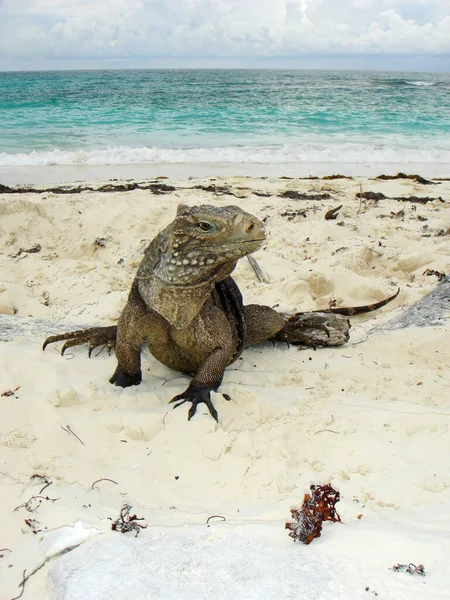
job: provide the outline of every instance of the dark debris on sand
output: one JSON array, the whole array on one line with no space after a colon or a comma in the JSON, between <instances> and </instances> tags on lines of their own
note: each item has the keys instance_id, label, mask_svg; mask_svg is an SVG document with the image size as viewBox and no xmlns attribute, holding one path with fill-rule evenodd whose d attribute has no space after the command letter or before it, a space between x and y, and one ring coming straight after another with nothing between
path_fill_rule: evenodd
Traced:
<instances>
[{"instance_id":1,"label":"dark debris on sand","mask_svg":"<svg viewBox=\"0 0 450 600\"><path fill-rule=\"evenodd\" d=\"M32 186L16 187L9 187L0 183L0 193L7 194L23 194L30 193L39 194L43 193L66 194L78 194L84 192L121 192L132 191L137 189L144 190L148 190L157 195L171 193L177 189L173 186L158 182L144 183L132 182L130 183L110 183L97 187L83 185L69 186L60 186L44 188L40 188Z\"/></svg>"},{"instance_id":2,"label":"dark debris on sand","mask_svg":"<svg viewBox=\"0 0 450 600\"><path fill-rule=\"evenodd\" d=\"M409 174L401 173L401 172L395 175L387 175L383 174L374 178L377 180L383 180L381 181L400 179L409 179L423 185L435 185L437 181L432 181L428 180L417 174Z\"/></svg>"}]
</instances>

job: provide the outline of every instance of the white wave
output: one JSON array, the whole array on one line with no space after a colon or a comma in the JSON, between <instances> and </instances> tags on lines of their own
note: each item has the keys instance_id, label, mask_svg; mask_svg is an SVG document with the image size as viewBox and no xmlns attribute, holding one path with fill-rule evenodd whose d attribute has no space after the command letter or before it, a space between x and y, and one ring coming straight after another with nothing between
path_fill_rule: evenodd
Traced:
<instances>
[{"instance_id":1,"label":"white wave","mask_svg":"<svg viewBox=\"0 0 450 600\"><path fill-rule=\"evenodd\" d=\"M144 147L136 148L123 146L104 149L68 151L57 150L14 154L0 153L0 167L52 166L57 165L67 166L88 165L94 166L107 165L189 164L237 164L332 163L338 164L345 163L353 164L374 163L450 163L450 146L438 148L435 144L428 147L407 147L398 145L353 143L321 142L289 145L245 146L183 148L172 148Z\"/></svg>"},{"instance_id":2,"label":"white wave","mask_svg":"<svg viewBox=\"0 0 450 600\"><path fill-rule=\"evenodd\" d=\"M419 80L417 81L406 81L404 82L410 85L421 86L432 86L436 85L436 82L431 82Z\"/></svg>"}]
</instances>

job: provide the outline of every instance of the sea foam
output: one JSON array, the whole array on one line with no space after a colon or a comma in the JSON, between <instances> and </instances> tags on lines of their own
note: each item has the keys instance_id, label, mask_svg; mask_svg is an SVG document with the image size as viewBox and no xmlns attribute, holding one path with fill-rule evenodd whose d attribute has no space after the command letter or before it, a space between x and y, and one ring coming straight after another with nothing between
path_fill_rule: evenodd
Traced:
<instances>
[{"instance_id":1,"label":"sea foam","mask_svg":"<svg viewBox=\"0 0 450 600\"><path fill-rule=\"evenodd\" d=\"M61 166L96 165L180 164L211 164L215 163L230 164L247 163L251 164L316 163L346 163L353 164L376 163L450 163L450 148L433 146L417 148L379 144L345 143L325 143L312 143L285 145L245 146L201 147L180 148L134 147L121 146L102 149L67 151L57 149L50 151L33 151L29 153L0 153L0 167L18 167L63 165Z\"/></svg>"},{"instance_id":2,"label":"sea foam","mask_svg":"<svg viewBox=\"0 0 450 600\"><path fill-rule=\"evenodd\" d=\"M433 86L438 84L436 82L432 82L419 80L417 81L405 81L406 84L418 86Z\"/></svg>"}]
</instances>

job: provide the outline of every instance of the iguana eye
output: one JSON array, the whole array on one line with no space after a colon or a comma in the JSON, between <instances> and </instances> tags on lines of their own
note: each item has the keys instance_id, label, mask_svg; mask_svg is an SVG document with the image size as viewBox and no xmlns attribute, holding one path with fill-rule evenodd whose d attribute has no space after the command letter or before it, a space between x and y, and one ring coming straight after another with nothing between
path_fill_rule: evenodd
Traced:
<instances>
[{"instance_id":1,"label":"iguana eye","mask_svg":"<svg viewBox=\"0 0 450 600\"><path fill-rule=\"evenodd\" d=\"M203 232L207 232L211 230L212 226L211 223L210 223L206 221L199 221L197 224L197 228Z\"/></svg>"}]
</instances>

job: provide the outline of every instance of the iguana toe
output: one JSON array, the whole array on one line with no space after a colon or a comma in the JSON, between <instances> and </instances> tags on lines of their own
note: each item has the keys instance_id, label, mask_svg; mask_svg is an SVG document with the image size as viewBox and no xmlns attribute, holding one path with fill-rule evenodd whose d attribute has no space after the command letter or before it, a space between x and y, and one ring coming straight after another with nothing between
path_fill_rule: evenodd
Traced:
<instances>
[{"instance_id":1,"label":"iguana toe","mask_svg":"<svg viewBox=\"0 0 450 600\"><path fill-rule=\"evenodd\" d=\"M192 384L182 393L174 397L168 404L176 402L178 403L174 405L174 409L188 401L192 403L188 413L188 421L196 414L197 406L201 403L205 403L212 417L218 422L218 415L217 411L213 405L211 400L210 393L215 389L205 386L200 386Z\"/></svg>"}]
</instances>

